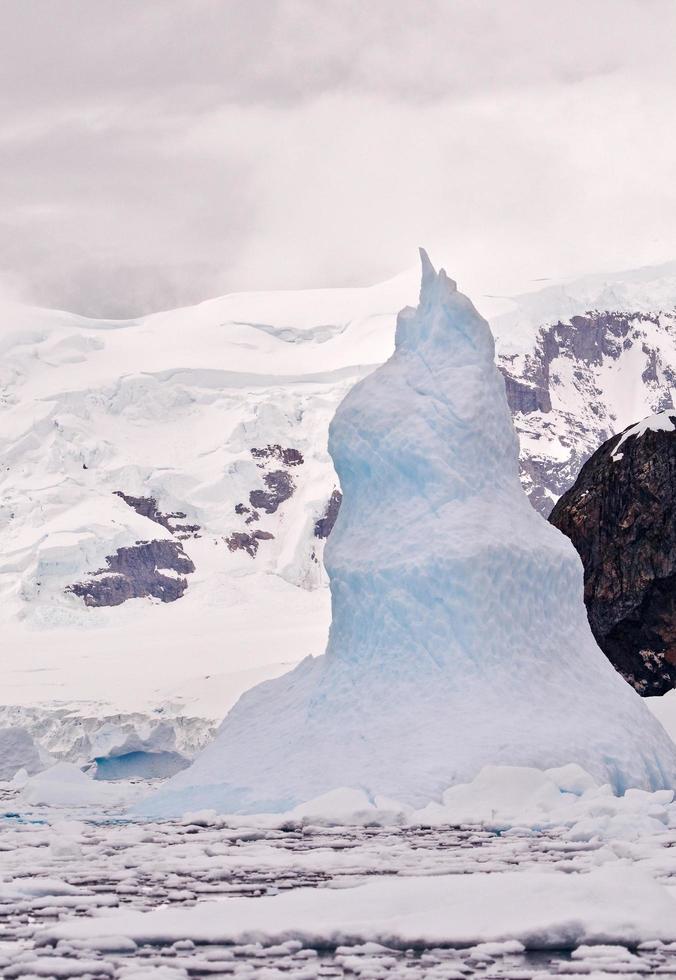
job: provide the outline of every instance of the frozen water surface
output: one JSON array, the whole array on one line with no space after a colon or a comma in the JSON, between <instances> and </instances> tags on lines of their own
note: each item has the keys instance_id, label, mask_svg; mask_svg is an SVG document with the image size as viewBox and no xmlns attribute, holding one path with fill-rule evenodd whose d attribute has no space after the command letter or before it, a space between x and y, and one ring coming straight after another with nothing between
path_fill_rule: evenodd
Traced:
<instances>
[{"instance_id":1,"label":"frozen water surface","mask_svg":"<svg viewBox=\"0 0 676 980\"><path fill-rule=\"evenodd\" d=\"M664 792L616 798L604 788L578 787L567 817L549 803L506 820L506 794L492 799L494 817L475 824L423 823L420 814L396 817L375 809L340 823L313 816L249 818L197 814L174 821L128 820L119 806L31 806L16 789L6 788L0 808L0 968L5 977L76 977L169 980L191 977L317 978L321 977L452 978L492 977L516 980L546 976L618 977L676 973L676 807Z\"/></svg>"}]
</instances>

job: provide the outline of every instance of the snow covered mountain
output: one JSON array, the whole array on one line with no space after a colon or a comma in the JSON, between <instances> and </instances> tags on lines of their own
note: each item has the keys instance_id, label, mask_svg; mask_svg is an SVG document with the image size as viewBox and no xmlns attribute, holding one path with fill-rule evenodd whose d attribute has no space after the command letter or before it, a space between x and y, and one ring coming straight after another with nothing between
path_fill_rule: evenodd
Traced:
<instances>
[{"instance_id":1,"label":"snow covered mountain","mask_svg":"<svg viewBox=\"0 0 676 980\"><path fill-rule=\"evenodd\" d=\"M673 406L676 381L676 262L659 267L642 269L615 276L598 275L550 286L530 294L515 296L511 310L490 318L521 447L522 482L536 508L547 515L560 495L573 483L583 463L600 444L636 420Z\"/></svg>"},{"instance_id":2,"label":"snow covered mountain","mask_svg":"<svg viewBox=\"0 0 676 980\"><path fill-rule=\"evenodd\" d=\"M135 322L99 322L55 312L13 307L2 309L0 568L0 612L3 634L0 724L26 723L49 750L68 758L97 757L133 746L190 753L211 734L212 724L247 687L323 649L328 622L328 595L320 556L337 507L336 480L326 449L328 423L346 391L391 352L394 315L410 295L405 278L374 289L232 296ZM167 739L167 720L176 740Z\"/></svg>"},{"instance_id":3,"label":"snow covered mountain","mask_svg":"<svg viewBox=\"0 0 676 980\"><path fill-rule=\"evenodd\" d=\"M373 288L237 294L134 321L95 321L60 312L6 305L0 309L0 619L3 635L0 725L24 720L48 750L70 758L99 757L134 745L192 754L243 690L324 648L330 610L321 553L341 498L326 447L328 424L345 393L392 352L396 313L417 299L417 270ZM583 460L610 435L646 414L671 406L676 367L676 265L615 276L588 277L508 298L473 289L480 312L490 319L521 445L522 480L534 504L545 514L576 475Z\"/></svg>"}]
</instances>

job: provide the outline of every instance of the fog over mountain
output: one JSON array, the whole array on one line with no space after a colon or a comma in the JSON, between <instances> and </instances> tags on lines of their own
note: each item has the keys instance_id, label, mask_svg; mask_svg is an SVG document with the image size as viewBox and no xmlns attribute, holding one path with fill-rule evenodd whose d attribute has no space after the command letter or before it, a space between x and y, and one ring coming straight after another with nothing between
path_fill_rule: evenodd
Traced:
<instances>
[{"instance_id":1,"label":"fog over mountain","mask_svg":"<svg viewBox=\"0 0 676 980\"><path fill-rule=\"evenodd\" d=\"M385 0L251 0L245 4L205 0L151 0L93 4L86 0L4 3L0 15L0 292L44 305L96 316L131 316L191 303L233 290L355 285L381 281L409 266L413 246L423 240L472 291L515 292L535 279L631 267L668 260L676 253L676 142L671 115L676 79L671 42L676 26L676 7L668 0L572 0L565 4L543 4L533 0L403 0L394 4Z\"/></svg>"}]
</instances>

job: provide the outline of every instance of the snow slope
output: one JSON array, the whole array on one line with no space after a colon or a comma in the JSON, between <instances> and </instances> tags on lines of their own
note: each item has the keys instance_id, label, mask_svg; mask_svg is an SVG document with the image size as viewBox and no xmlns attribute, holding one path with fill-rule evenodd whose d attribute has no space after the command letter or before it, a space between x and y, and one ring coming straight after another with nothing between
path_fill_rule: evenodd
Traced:
<instances>
[{"instance_id":1,"label":"snow slope","mask_svg":"<svg viewBox=\"0 0 676 980\"><path fill-rule=\"evenodd\" d=\"M582 568L571 542L534 512L520 486L517 442L489 327L443 271L436 274L424 251L420 306L399 313L393 357L348 392L330 426L329 447L345 497L325 554L332 595L332 623L325 657L305 659L294 671L250 690L227 715L213 743L142 807L152 815L174 815L203 806L225 812L279 812L343 785L417 806L439 797L447 786L473 778L485 765L552 767L575 763L620 793L630 786L656 790L676 782L676 748L636 693L616 673L594 641L583 604Z\"/></svg>"},{"instance_id":2,"label":"snow slope","mask_svg":"<svg viewBox=\"0 0 676 980\"><path fill-rule=\"evenodd\" d=\"M5 304L0 310L0 620L4 642L0 655L3 685L0 725L27 725L45 748L69 760L93 757L99 728L118 731L118 745L138 735L148 748L169 746L156 727L167 720L175 733L173 748L190 756L243 690L324 649L329 620L329 599L316 524L326 517L337 480L326 450L328 423L347 390L391 354L396 313L417 294L417 270L389 282L369 288L238 294L133 321L95 321L60 312ZM573 481L582 460L611 433L670 404L676 368L673 328L676 288L675 266L560 284L514 298L489 296L483 283L478 308L491 319L521 446L523 482L542 511ZM133 591L142 595L114 605L86 606L86 599L107 601ZM273 447L299 452L304 462L290 462ZM266 505L252 518L251 493ZM145 555L135 542L158 542ZM114 556L119 571L109 569L107 557ZM81 585L84 596L66 590Z\"/></svg>"},{"instance_id":3,"label":"snow slope","mask_svg":"<svg viewBox=\"0 0 676 980\"><path fill-rule=\"evenodd\" d=\"M348 387L389 353L391 315L407 293L405 280L374 289L226 297L195 308L122 323L90 321L64 314L10 307L3 311L2 425L0 432L2 476L0 584L3 624L3 701L8 722L22 721L21 705L58 704L58 735L49 719L29 711L28 723L56 753L73 757L83 717L138 728L132 714L163 707L157 721L184 713L219 719L242 690L324 647L329 598L323 589L322 540L314 535L314 524L323 517L336 480L324 445L329 420ZM105 565L105 557L140 540L175 540L171 530L136 512L116 491L135 497L155 498L164 515L181 511L188 516L172 523L199 526L192 536L179 541L196 567L181 602L136 598L114 607L91 608L66 588ZM296 489L271 515L262 510L254 528L275 536L261 539L256 555L227 547L230 536L251 530L234 508L254 491L265 492L264 475L286 471ZM294 447L304 460L293 468L255 457L250 450L270 446ZM196 750L186 724L178 732L178 749ZM196 718L192 733L200 745L211 732Z\"/></svg>"}]
</instances>

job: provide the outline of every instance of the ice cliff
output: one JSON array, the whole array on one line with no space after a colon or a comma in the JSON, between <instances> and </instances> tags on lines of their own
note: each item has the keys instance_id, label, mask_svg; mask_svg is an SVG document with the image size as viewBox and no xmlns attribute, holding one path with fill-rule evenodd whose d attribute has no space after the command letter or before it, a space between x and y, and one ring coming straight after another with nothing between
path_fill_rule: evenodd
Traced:
<instances>
[{"instance_id":1,"label":"ice cliff","mask_svg":"<svg viewBox=\"0 0 676 980\"><path fill-rule=\"evenodd\" d=\"M569 541L533 511L519 483L518 446L488 325L442 270L437 274L424 252L420 305L399 314L394 356L349 392L331 423L329 446L345 497L324 555L332 596L332 623L326 654L246 693L226 717L214 742L143 807L148 812L164 815L208 806L225 812L280 811L338 786L362 787L371 795L420 806L450 785L471 779L486 763L548 767L574 762L621 793L628 785L653 789L676 784L676 749L636 694L613 669L593 640L583 603L581 563Z\"/></svg>"}]
</instances>

